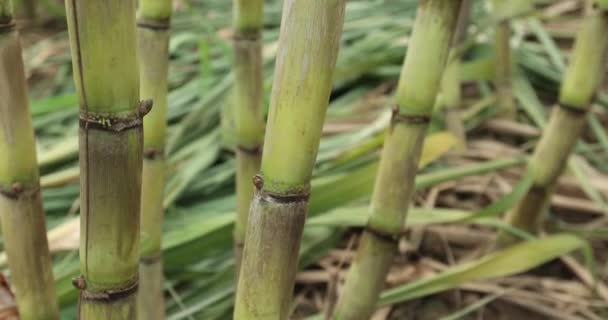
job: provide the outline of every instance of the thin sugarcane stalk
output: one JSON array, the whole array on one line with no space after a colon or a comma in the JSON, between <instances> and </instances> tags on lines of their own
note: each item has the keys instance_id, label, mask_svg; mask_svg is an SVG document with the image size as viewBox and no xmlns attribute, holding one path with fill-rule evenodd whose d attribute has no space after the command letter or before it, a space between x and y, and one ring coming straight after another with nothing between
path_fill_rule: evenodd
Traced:
<instances>
[{"instance_id":1,"label":"thin sugarcane stalk","mask_svg":"<svg viewBox=\"0 0 608 320\"><path fill-rule=\"evenodd\" d=\"M234 60L235 81L233 91L233 102L235 126L237 171L236 176L237 214L234 235L237 275L240 268L250 205L253 195L252 179L259 171L264 134L263 103L263 65L262 54L263 0L233 0Z\"/></svg>"},{"instance_id":2,"label":"thin sugarcane stalk","mask_svg":"<svg viewBox=\"0 0 608 320\"><path fill-rule=\"evenodd\" d=\"M284 4L275 74L260 174L255 180L255 193L250 212L234 314L236 320L286 320L289 314L302 232L307 211L311 175L319 145L322 129L332 85L332 78L338 52L344 17L344 0L287 0Z\"/></svg>"},{"instance_id":3,"label":"thin sugarcane stalk","mask_svg":"<svg viewBox=\"0 0 608 320\"><path fill-rule=\"evenodd\" d=\"M393 111L391 124L387 132L371 203L371 215L360 242L356 257L350 269L333 318L341 320L368 320L375 310L377 301L384 284L384 280L397 250L397 242L406 216L413 190L418 160L450 48L450 42L460 9L461 0L422 0L419 4L417 15L409 48L402 70L396 94L396 105Z\"/></svg>"},{"instance_id":4,"label":"thin sugarcane stalk","mask_svg":"<svg viewBox=\"0 0 608 320\"><path fill-rule=\"evenodd\" d=\"M501 14L507 1L505 0L493 0L492 5L493 14L496 20L494 41L495 49L495 86L497 103L499 112L503 118L516 119L517 111L514 98L512 86L512 75L513 71L512 60L511 37L512 33L511 26L511 18Z\"/></svg>"},{"instance_id":5,"label":"thin sugarcane stalk","mask_svg":"<svg viewBox=\"0 0 608 320\"><path fill-rule=\"evenodd\" d=\"M169 31L172 12L172 0L142 0L139 5L138 20L138 34L140 73L140 97L152 97L154 104L154 108L144 120L144 152L141 203L141 253L139 270L140 284L138 299L138 319L147 320L158 320L165 319L165 308L163 290L164 281L162 259L162 229L164 217L163 206L165 179L165 150L167 126L166 121L168 94Z\"/></svg>"},{"instance_id":6,"label":"thin sugarcane stalk","mask_svg":"<svg viewBox=\"0 0 608 320\"><path fill-rule=\"evenodd\" d=\"M59 320L59 314L52 272L52 264L46 234L46 221L43 211L36 154L34 132L30 115L21 44L12 15L10 0L0 0L0 218L11 277L21 320Z\"/></svg>"},{"instance_id":7,"label":"thin sugarcane stalk","mask_svg":"<svg viewBox=\"0 0 608 320\"><path fill-rule=\"evenodd\" d=\"M534 181L533 185L526 195L507 216L507 221L510 225L531 233L538 233L549 203L556 181L562 173L571 153L585 127L585 117L590 108L603 75L605 56L608 50L608 11L600 10L591 10L584 19L578 32L572 57L561 87L558 107L554 108L547 128L541 138L528 165L528 174L532 175ZM502 232L498 239L498 246L505 246L517 241L519 239Z\"/></svg>"},{"instance_id":8,"label":"thin sugarcane stalk","mask_svg":"<svg viewBox=\"0 0 608 320\"><path fill-rule=\"evenodd\" d=\"M80 142L81 234L80 251L81 277L73 283L80 289L79 318L89 320L136 319L136 301L135 296L138 286L140 211L143 141L142 117L151 107L150 103L140 103L135 12L136 6L134 0L67 0L66 5L75 82L80 104Z\"/></svg>"},{"instance_id":9,"label":"thin sugarcane stalk","mask_svg":"<svg viewBox=\"0 0 608 320\"><path fill-rule=\"evenodd\" d=\"M461 80L460 74L461 58L457 51L466 38L472 2L471 0L463 0L460 11L456 30L453 37L451 54L443 76L441 87L445 109L445 119L447 128L458 140L456 147L456 152L462 152L466 147L466 131L461 116L462 101Z\"/></svg>"}]
</instances>

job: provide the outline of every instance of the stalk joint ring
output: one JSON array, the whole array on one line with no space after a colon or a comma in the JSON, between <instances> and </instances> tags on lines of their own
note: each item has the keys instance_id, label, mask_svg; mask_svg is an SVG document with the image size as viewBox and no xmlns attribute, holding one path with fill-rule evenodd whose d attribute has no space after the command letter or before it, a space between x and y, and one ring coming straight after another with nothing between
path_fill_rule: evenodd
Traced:
<instances>
[{"instance_id":1,"label":"stalk joint ring","mask_svg":"<svg viewBox=\"0 0 608 320\"><path fill-rule=\"evenodd\" d=\"M152 21L152 20L139 19L137 22L137 27L144 29L147 29L155 31L165 31L170 30L171 27L169 19Z\"/></svg>"},{"instance_id":2,"label":"stalk joint ring","mask_svg":"<svg viewBox=\"0 0 608 320\"><path fill-rule=\"evenodd\" d=\"M367 225L364 230L368 233L384 242L390 243L394 243L396 244L399 240L400 236L398 235L379 230L369 225Z\"/></svg>"},{"instance_id":3,"label":"stalk joint ring","mask_svg":"<svg viewBox=\"0 0 608 320\"><path fill-rule=\"evenodd\" d=\"M76 289L80 290L80 299L100 303L110 303L119 300L127 298L133 295L137 292L139 283L137 276L133 279L127 283L121 286L115 288L94 292L87 290L87 283L83 276L78 277L74 279L73 278L72 283Z\"/></svg>"},{"instance_id":4,"label":"stalk joint ring","mask_svg":"<svg viewBox=\"0 0 608 320\"><path fill-rule=\"evenodd\" d=\"M567 104L561 103L559 103L558 106L564 111L570 113L575 116L584 116L586 115L588 110L586 108L582 108Z\"/></svg>"},{"instance_id":5,"label":"stalk joint ring","mask_svg":"<svg viewBox=\"0 0 608 320\"><path fill-rule=\"evenodd\" d=\"M261 146L250 147L244 146L239 144L238 146L237 144L237 149L243 153L248 154L254 156L260 155L262 150Z\"/></svg>"},{"instance_id":6,"label":"stalk joint ring","mask_svg":"<svg viewBox=\"0 0 608 320\"><path fill-rule=\"evenodd\" d=\"M164 151L165 150L161 149L150 148L150 149L145 149L143 155L146 160L151 160L164 159L165 156Z\"/></svg>"},{"instance_id":7,"label":"stalk joint ring","mask_svg":"<svg viewBox=\"0 0 608 320\"><path fill-rule=\"evenodd\" d=\"M151 111L153 104L152 99L140 101L140 102L136 111L122 116L108 116L101 114L97 114L87 111L81 112L79 124L82 129L90 129L113 132L120 132L136 128L141 127L143 123L142 118Z\"/></svg>"},{"instance_id":8,"label":"stalk joint ring","mask_svg":"<svg viewBox=\"0 0 608 320\"><path fill-rule=\"evenodd\" d=\"M27 188L21 183L17 182L7 187L5 186L0 186L0 195L12 200L16 200L23 197L30 197L37 194L40 190L40 187L38 186Z\"/></svg>"},{"instance_id":9,"label":"stalk joint ring","mask_svg":"<svg viewBox=\"0 0 608 320\"><path fill-rule=\"evenodd\" d=\"M147 265L151 265L156 263L162 260L162 256L160 253L149 256L144 256L140 257L140 264Z\"/></svg>"},{"instance_id":10,"label":"stalk joint ring","mask_svg":"<svg viewBox=\"0 0 608 320\"><path fill-rule=\"evenodd\" d=\"M430 121L430 115L425 115L403 114L398 111L400 109L398 105L394 105L392 109L391 123L394 124L400 123L411 124L428 124Z\"/></svg>"}]
</instances>

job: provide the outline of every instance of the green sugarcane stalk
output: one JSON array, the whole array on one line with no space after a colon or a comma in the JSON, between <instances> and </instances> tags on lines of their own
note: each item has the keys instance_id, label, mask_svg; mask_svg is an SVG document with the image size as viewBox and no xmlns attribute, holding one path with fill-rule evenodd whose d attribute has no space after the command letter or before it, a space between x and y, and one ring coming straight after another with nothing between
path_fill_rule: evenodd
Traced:
<instances>
[{"instance_id":1,"label":"green sugarcane stalk","mask_svg":"<svg viewBox=\"0 0 608 320\"><path fill-rule=\"evenodd\" d=\"M370 209L371 213L367 226L360 241L356 257L351 266L334 315L334 319L345 320L368 320L374 311L388 271L398 248L397 241L402 229L413 192L418 161L426 132L450 48L450 43L462 0L422 0L419 5L412 36L401 74L391 124L386 134L380 165L377 175Z\"/></svg>"},{"instance_id":2,"label":"green sugarcane stalk","mask_svg":"<svg viewBox=\"0 0 608 320\"><path fill-rule=\"evenodd\" d=\"M151 108L150 102L140 103L135 12L136 6L134 0L67 0L66 7L75 82L80 104L80 148L81 228L80 259L81 277L73 282L80 289L79 318L89 320L136 319L136 293L138 286L140 223L140 206L143 146L142 118Z\"/></svg>"},{"instance_id":3,"label":"green sugarcane stalk","mask_svg":"<svg viewBox=\"0 0 608 320\"><path fill-rule=\"evenodd\" d=\"M46 236L46 222L42 204L36 155L34 131L30 114L21 44L12 15L10 0L0 0L0 218L11 278L21 320L59 320L59 314L52 272L52 264Z\"/></svg>"},{"instance_id":4,"label":"green sugarcane stalk","mask_svg":"<svg viewBox=\"0 0 608 320\"><path fill-rule=\"evenodd\" d=\"M344 0L287 0L284 4L275 74L260 174L255 180L255 193L251 207L239 281L234 315L236 320L287 320L290 310L302 232L307 211L311 177L319 144L332 84L332 79L341 37L344 15Z\"/></svg>"},{"instance_id":5,"label":"green sugarcane stalk","mask_svg":"<svg viewBox=\"0 0 608 320\"><path fill-rule=\"evenodd\" d=\"M511 26L511 18L507 16L502 16L503 7L508 5L506 0L492 0L492 6L493 14L496 21L494 42L495 48L495 86L497 103L499 112L504 118L515 119L517 115L517 111L514 98L512 84L512 72L513 74L512 59L513 53L511 47L511 37L512 33Z\"/></svg>"},{"instance_id":6,"label":"green sugarcane stalk","mask_svg":"<svg viewBox=\"0 0 608 320\"><path fill-rule=\"evenodd\" d=\"M234 60L235 81L233 91L233 116L235 121L236 153L237 172L236 177L237 213L234 235L237 275L240 267L250 206L253 195L252 179L259 171L264 136L263 91L262 31L263 23L263 0L233 0Z\"/></svg>"},{"instance_id":7,"label":"green sugarcane stalk","mask_svg":"<svg viewBox=\"0 0 608 320\"><path fill-rule=\"evenodd\" d=\"M441 87L445 112L446 128L459 140L454 151L461 152L466 148L466 131L461 116L462 103L461 80L460 72L461 64L461 59L457 51L466 38L472 4L472 0L463 0L461 6L456 29L452 43L452 48L442 80Z\"/></svg>"},{"instance_id":8,"label":"green sugarcane stalk","mask_svg":"<svg viewBox=\"0 0 608 320\"><path fill-rule=\"evenodd\" d=\"M590 108L603 75L605 58L608 48L608 11L593 9L585 17L578 32L573 53L561 87L558 106L554 108L547 129L543 131L541 138L528 165L528 174L532 174L534 181L533 185L526 195L507 216L507 222L511 225L533 234L539 231L544 215L548 208L553 189L556 181L562 173L575 146L585 127L585 117ZM506 233L501 233L497 241L498 246L506 246L519 240Z\"/></svg>"},{"instance_id":9,"label":"green sugarcane stalk","mask_svg":"<svg viewBox=\"0 0 608 320\"><path fill-rule=\"evenodd\" d=\"M168 72L170 28L170 21L172 13L172 0L142 0L139 7L137 24L138 28L138 33L140 77L140 97L152 97L154 104L154 108L144 120L144 152L141 203L141 253L139 270L140 284L138 299L138 319L145 320L160 320L165 319L165 309L163 289L164 283L162 259L162 231L164 216L163 204L165 183L165 151L167 124L166 119L168 100Z\"/></svg>"}]
</instances>

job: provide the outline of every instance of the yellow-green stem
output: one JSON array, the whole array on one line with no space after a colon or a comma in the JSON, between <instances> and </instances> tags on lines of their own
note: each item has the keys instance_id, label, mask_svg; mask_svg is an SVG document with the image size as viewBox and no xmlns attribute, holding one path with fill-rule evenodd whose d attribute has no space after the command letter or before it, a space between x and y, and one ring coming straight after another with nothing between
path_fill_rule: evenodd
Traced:
<instances>
[{"instance_id":1,"label":"yellow-green stem","mask_svg":"<svg viewBox=\"0 0 608 320\"><path fill-rule=\"evenodd\" d=\"M356 257L351 266L335 312L334 319L341 320L368 320L375 310L377 301L384 284L384 280L397 249L397 240L402 230L413 191L418 161L426 131L448 55L452 34L455 27L461 4L461 0L422 0L419 5L412 37L402 70L396 96L397 105L394 110L391 124L387 132L373 193L368 224L360 242Z\"/></svg>"},{"instance_id":2,"label":"yellow-green stem","mask_svg":"<svg viewBox=\"0 0 608 320\"><path fill-rule=\"evenodd\" d=\"M66 0L66 7L75 82L80 104L80 133L81 245L80 249L81 277L74 282L80 290L79 319L92 320L127 319L132 320L136 318L136 294L138 283L138 270L140 251L140 205L143 147L142 117L149 111L149 104L140 104L135 11L135 0Z\"/></svg>"},{"instance_id":3,"label":"yellow-green stem","mask_svg":"<svg viewBox=\"0 0 608 320\"><path fill-rule=\"evenodd\" d=\"M311 176L319 145L322 129L332 85L332 79L338 51L344 16L344 0L287 0L284 4L275 74L260 174L255 180L256 189L250 212L238 286L234 317L237 320L287 320L291 307L291 300L297 267L299 248L307 210Z\"/></svg>"},{"instance_id":4,"label":"yellow-green stem","mask_svg":"<svg viewBox=\"0 0 608 320\"><path fill-rule=\"evenodd\" d=\"M511 225L532 233L538 232L542 223L544 213L547 208L556 181L562 173L572 151L584 129L585 115L589 109L603 75L605 56L608 50L608 12L601 10L592 10L584 19L577 36L574 51L560 91L559 105L553 110L548 127L543 133L528 166L528 174L532 175L534 179L533 185L528 193L507 216L507 222ZM519 240L505 233L500 233L497 246L505 246Z\"/></svg>"},{"instance_id":5,"label":"yellow-green stem","mask_svg":"<svg viewBox=\"0 0 608 320\"><path fill-rule=\"evenodd\" d=\"M30 115L21 45L11 14L11 3L7 0L0 0L0 215L2 231L14 291L21 320L59 320L59 315L53 278L51 259L46 236L46 223L42 205L36 156L34 132Z\"/></svg>"},{"instance_id":6,"label":"yellow-green stem","mask_svg":"<svg viewBox=\"0 0 608 320\"><path fill-rule=\"evenodd\" d=\"M163 205L165 182L165 151L167 126L166 119L168 100L168 75L170 28L170 22L172 11L172 0L142 0L139 7L137 23L138 27L139 60L140 80L140 93L141 99L153 99L154 107L144 120L144 153L141 200L141 252L139 272L140 278L140 288L138 296L138 319L145 320L165 320L164 285L162 258L162 233L164 217Z\"/></svg>"},{"instance_id":7,"label":"yellow-green stem","mask_svg":"<svg viewBox=\"0 0 608 320\"><path fill-rule=\"evenodd\" d=\"M264 0L233 0L234 54L234 63L235 81L233 90L232 105L227 107L233 108L234 134L236 141L236 154L237 170L236 175L237 215L234 234L236 265L237 275L240 269L242 253L248 219L249 210L253 194L252 178L259 172L264 135L263 76L262 44L263 10Z\"/></svg>"}]
</instances>

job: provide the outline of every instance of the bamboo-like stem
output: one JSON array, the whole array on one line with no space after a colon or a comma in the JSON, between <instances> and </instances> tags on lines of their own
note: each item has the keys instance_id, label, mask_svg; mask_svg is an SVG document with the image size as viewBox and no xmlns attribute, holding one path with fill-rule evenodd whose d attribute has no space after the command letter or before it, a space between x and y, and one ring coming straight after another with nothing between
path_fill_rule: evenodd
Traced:
<instances>
[{"instance_id":1,"label":"bamboo-like stem","mask_svg":"<svg viewBox=\"0 0 608 320\"><path fill-rule=\"evenodd\" d=\"M328 103L344 18L344 0L287 0L284 4L275 74L260 174L255 180L256 188L250 212L240 274L234 315L236 320L286 320L289 314L301 239L307 209L311 175L319 145L324 120Z\"/></svg>"},{"instance_id":2,"label":"bamboo-like stem","mask_svg":"<svg viewBox=\"0 0 608 320\"><path fill-rule=\"evenodd\" d=\"M387 132L373 194L371 206L371 215L359 245L356 257L351 266L333 318L341 320L368 320L375 310L377 301L384 284L384 280L397 250L397 240L401 232L414 188L418 160L448 55L453 31L455 27L461 4L461 0L422 0L419 4L417 15L409 48L402 70L396 94L397 105L394 110L391 124Z\"/></svg>"},{"instance_id":3,"label":"bamboo-like stem","mask_svg":"<svg viewBox=\"0 0 608 320\"><path fill-rule=\"evenodd\" d=\"M466 131L461 117L462 99L460 69L461 65L461 58L457 56L457 48L462 44L466 37L472 3L472 0L463 0L460 11L456 30L453 37L451 54L442 79L441 87L445 109L445 119L447 128L458 140L456 147L456 152L462 152L466 147Z\"/></svg>"},{"instance_id":4,"label":"bamboo-like stem","mask_svg":"<svg viewBox=\"0 0 608 320\"><path fill-rule=\"evenodd\" d=\"M264 133L263 104L263 67L262 52L263 0L233 0L234 60L235 82L233 90L233 106L235 125L237 171L236 175L237 215L234 234L236 264L237 275L240 267L250 206L253 195L252 179L259 171Z\"/></svg>"},{"instance_id":5,"label":"bamboo-like stem","mask_svg":"<svg viewBox=\"0 0 608 320\"><path fill-rule=\"evenodd\" d=\"M533 185L527 194L507 216L507 222L511 225L531 233L538 233L543 217L546 210L556 181L562 173L572 151L584 128L585 118L603 76L605 56L608 50L608 12L601 10L592 10L583 21L577 36L574 51L560 91L559 105L553 110L548 127L543 134L528 165L528 174L532 175L534 180ZM498 246L505 246L519 240L503 232L498 239Z\"/></svg>"},{"instance_id":6,"label":"bamboo-like stem","mask_svg":"<svg viewBox=\"0 0 608 320\"><path fill-rule=\"evenodd\" d=\"M140 206L143 142L142 118L149 109L150 105L139 101L139 78L135 13L135 0L67 0L66 5L75 82L80 104L80 134L81 242L80 251L81 277L74 282L80 290L79 318L89 320L136 319L136 302L135 295L138 285L138 278L140 226Z\"/></svg>"},{"instance_id":7,"label":"bamboo-like stem","mask_svg":"<svg viewBox=\"0 0 608 320\"><path fill-rule=\"evenodd\" d=\"M46 236L46 222L42 206L35 146L34 132L31 120L20 40L12 18L10 0L0 0L0 218L11 277L21 320L59 320L59 315L53 278L51 259Z\"/></svg>"},{"instance_id":8,"label":"bamboo-like stem","mask_svg":"<svg viewBox=\"0 0 608 320\"><path fill-rule=\"evenodd\" d=\"M141 200L141 252L139 272L140 278L140 288L138 296L138 319L145 320L160 320L165 319L165 309L163 289L164 282L162 260L162 230L164 214L163 205L165 181L165 169L166 119L168 100L168 88L169 32L172 9L171 0L142 0L139 7L138 18L138 35L140 70L140 96L145 99L152 98L154 102L154 108L144 120L144 153Z\"/></svg>"},{"instance_id":9,"label":"bamboo-like stem","mask_svg":"<svg viewBox=\"0 0 608 320\"><path fill-rule=\"evenodd\" d=\"M513 70L512 61L511 37L512 33L511 26L511 17L506 17L502 14L506 6L508 6L507 1L503 0L493 0L493 14L496 21L494 42L495 46L495 86L497 102L499 112L504 118L515 119L517 115L517 111L512 88L512 74Z\"/></svg>"}]
</instances>

